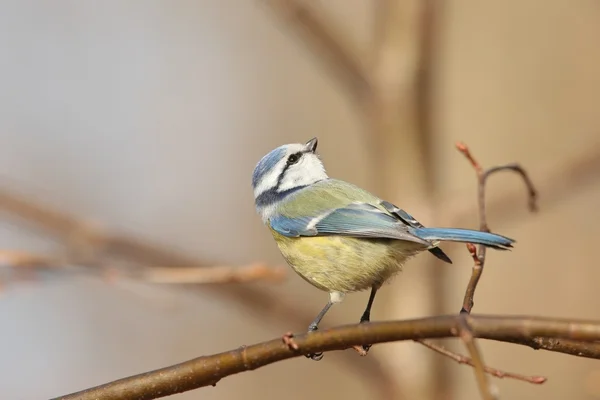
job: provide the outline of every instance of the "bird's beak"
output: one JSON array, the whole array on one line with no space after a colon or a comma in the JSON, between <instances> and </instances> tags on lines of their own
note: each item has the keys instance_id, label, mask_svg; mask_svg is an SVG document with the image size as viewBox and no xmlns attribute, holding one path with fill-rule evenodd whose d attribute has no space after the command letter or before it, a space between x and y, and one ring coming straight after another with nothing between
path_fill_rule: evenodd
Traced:
<instances>
[{"instance_id":1,"label":"bird's beak","mask_svg":"<svg viewBox=\"0 0 600 400\"><path fill-rule=\"evenodd\" d=\"M306 143L305 148L306 150L311 152L313 153L315 152L317 147L318 141L317 137L314 137Z\"/></svg>"}]
</instances>

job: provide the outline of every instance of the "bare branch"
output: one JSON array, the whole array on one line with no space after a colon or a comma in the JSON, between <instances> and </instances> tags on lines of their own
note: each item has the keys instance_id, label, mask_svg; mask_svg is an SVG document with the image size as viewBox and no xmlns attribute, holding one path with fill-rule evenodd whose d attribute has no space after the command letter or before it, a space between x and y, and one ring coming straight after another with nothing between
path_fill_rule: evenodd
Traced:
<instances>
[{"instance_id":1,"label":"bare branch","mask_svg":"<svg viewBox=\"0 0 600 400\"><path fill-rule=\"evenodd\" d=\"M0 279L3 283L17 281L36 281L40 279L41 274L56 273L74 273L79 270L73 265L65 265L63 260L59 257L53 258L33 254L21 251L9 250L0 250Z\"/></svg>"},{"instance_id":2,"label":"bare branch","mask_svg":"<svg viewBox=\"0 0 600 400\"><path fill-rule=\"evenodd\" d=\"M471 357L473 364L476 379L479 389L481 395L484 400L495 400L496 396L493 394L497 391L492 387L485 372L485 365L480 351L474 338L473 333L467 322L467 318L464 318L459 321L458 328L458 333L466 347Z\"/></svg>"},{"instance_id":3,"label":"bare branch","mask_svg":"<svg viewBox=\"0 0 600 400\"><path fill-rule=\"evenodd\" d=\"M262 263L258 263L240 267L228 266L192 267L139 267L132 271L124 271L118 268L105 266L96 269L96 265L76 267L66 258L42 256L18 251L0 250L0 267L11 268L18 273L26 269L29 276L34 276L35 272L42 270L50 270L72 274L84 272L92 272L96 275L100 272L106 272L106 276L113 280L123 277L140 280L148 283L169 284L214 284L243 283L257 281L281 282L285 278L287 269L280 267L272 268Z\"/></svg>"},{"instance_id":4,"label":"bare branch","mask_svg":"<svg viewBox=\"0 0 600 400\"><path fill-rule=\"evenodd\" d=\"M485 185L490 175L502 171L511 171L520 175L527 189L528 197L528 206L530 211L537 211L537 191L527 173L520 165L513 163L495 167L484 170L471 153L467 146L462 143L457 143L457 148L469 161L476 172L478 179L478 203L480 223L480 230L489 232L489 227L487 221L485 195ZM515 343L528 346L534 349L542 349L596 359L600 358L600 343L584 343L576 341L562 340L547 338L533 338L526 341ZM470 313L473 306L473 297L484 267L486 251L484 246L480 246L478 253L474 245L468 243L467 248L474 261L472 274L466 290L461 313ZM600 161L600 148L595 148L588 153L577 158L564 168L571 177L569 184L579 181L591 172L597 171ZM554 183L559 181L555 179L559 174L551 174Z\"/></svg>"},{"instance_id":5,"label":"bare branch","mask_svg":"<svg viewBox=\"0 0 600 400\"><path fill-rule=\"evenodd\" d=\"M249 282L261 280L275 282L280 282L285 278L287 270L281 267L273 268L269 267L264 264L254 264L240 267L224 266L200 267L148 267L143 269L139 278L147 282L153 283L170 284L193 284L236 283Z\"/></svg>"},{"instance_id":6,"label":"bare branch","mask_svg":"<svg viewBox=\"0 0 600 400\"><path fill-rule=\"evenodd\" d=\"M600 359L600 342L584 342L573 340L552 338L540 337L535 337L527 340L515 341L504 338L500 338L499 341L512 343L527 346L535 350L544 350L577 356L580 357L596 359Z\"/></svg>"},{"instance_id":7,"label":"bare branch","mask_svg":"<svg viewBox=\"0 0 600 400\"><path fill-rule=\"evenodd\" d=\"M547 377L537 376L528 376L504 371L487 366L485 366L483 371L493 376L499 378L509 378L535 384L542 384L547 381ZM440 354L445 356L461 364L465 364L470 366L474 366L473 359L451 351L442 346L435 343L429 340L417 340L417 342Z\"/></svg>"},{"instance_id":8,"label":"bare branch","mask_svg":"<svg viewBox=\"0 0 600 400\"><path fill-rule=\"evenodd\" d=\"M46 268L50 268L55 265L55 261L50 258L22 251L8 250L0 250L0 266L12 268L38 268L42 267Z\"/></svg>"},{"instance_id":9,"label":"bare branch","mask_svg":"<svg viewBox=\"0 0 600 400\"><path fill-rule=\"evenodd\" d=\"M558 204L575 193L600 179L600 145L595 147L587 148L579 154L555 166L548 165L543 175L536 179L536 187L544 196L544 208L549 208L554 204ZM488 216L493 215L501 216L504 222L521 219L526 211L514 206L522 201L522 191L508 190L506 192L487 201L486 208ZM457 224L469 217L473 214L471 201L465 201L465 196L457 196L449 201L447 212L442 215L443 223L452 226Z\"/></svg>"},{"instance_id":10,"label":"bare branch","mask_svg":"<svg viewBox=\"0 0 600 400\"><path fill-rule=\"evenodd\" d=\"M291 26L302 33L308 42L321 57L318 57L327 62L337 72L333 76L343 79L342 83L356 101L361 102L371 89L371 85L367 69L350 44L345 40L345 36L335 26L334 22L322 9L318 10L313 2L309 5L300 0L265 0L271 9L285 21L289 21Z\"/></svg>"},{"instance_id":11,"label":"bare branch","mask_svg":"<svg viewBox=\"0 0 600 400\"><path fill-rule=\"evenodd\" d=\"M537 193L530 178L527 173L519 164L513 163L494 167L484 170L472 155L468 147L463 143L456 143L457 149L467 158L473 167L477 175L478 181L478 205L480 226L479 230L485 232L490 232L489 226L487 221L485 197L485 189L487 180L492 174L503 171L511 171L519 174L523 180L528 190L529 206L531 211L537 211ZM475 250L475 246L471 244L466 245L474 260L472 275L466 290L461 313L470 313L474 304L474 294L485 265L486 246L480 245L476 254Z\"/></svg>"},{"instance_id":12,"label":"bare branch","mask_svg":"<svg viewBox=\"0 0 600 400\"><path fill-rule=\"evenodd\" d=\"M69 395L55 398L65 400L88 400L101 398L107 400L145 400L163 397L215 384L223 378L241 372L255 369L275 362L300 356L309 353L348 349L355 345L432 338L456 337L460 335L465 318L469 318L468 325L474 338L514 341L526 341L533 337L547 337L586 341L600 340L600 322L580 321L572 321L544 318L475 316L455 315L400 321L372 322L368 324L355 324L303 334L293 338L293 346L290 345L291 335L287 335L287 342L281 337L273 340L209 356L204 356L165 368L126 378Z\"/></svg>"}]
</instances>

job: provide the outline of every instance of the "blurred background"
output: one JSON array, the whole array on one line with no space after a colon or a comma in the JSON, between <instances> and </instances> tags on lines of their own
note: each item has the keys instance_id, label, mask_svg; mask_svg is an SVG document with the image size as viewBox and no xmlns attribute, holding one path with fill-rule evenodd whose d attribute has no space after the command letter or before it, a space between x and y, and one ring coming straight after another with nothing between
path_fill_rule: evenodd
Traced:
<instances>
[{"instance_id":1,"label":"blurred background","mask_svg":"<svg viewBox=\"0 0 600 400\"><path fill-rule=\"evenodd\" d=\"M488 220L493 231L518 239L513 252L490 251L473 312L600 319L598 246L600 190L600 1L520 0L478 2L397 0L260 1L206 0L104 2L4 0L0 5L0 278L0 398L28 400L53 397L167 365L277 337L287 331L303 331L328 298L289 270L254 210L250 178L256 162L275 146L319 137L319 151L331 176L355 183L410 211L423 225L477 227L475 173L453 144L464 141L484 167L516 161L528 170L540 193L540 212L528 213L523 182L509 172L490 179ZM330 353L319 364L299 358L224 379L216 386L173 396L178 399L457 399L478 398L473 371L412 342L375 345L366 359L350 351ZM473 264L463 245L444 245L455 264L447 265L425 253L407 264L404 272L381 290L371 317L376 320L458 313ZM600 399L600 362L500 343L481 342L485 361L492 367L550 378L544 386L493 378L503 398L558 399ZM203 283L193 276L175 274L179 267L221 266L244 269L257 263L266 266L250 283ZM358 322L369 293L352 294L328 315L323 326ZM455 351L465 352L459 341L443 341Z\"/></svg>"}]
</instances>

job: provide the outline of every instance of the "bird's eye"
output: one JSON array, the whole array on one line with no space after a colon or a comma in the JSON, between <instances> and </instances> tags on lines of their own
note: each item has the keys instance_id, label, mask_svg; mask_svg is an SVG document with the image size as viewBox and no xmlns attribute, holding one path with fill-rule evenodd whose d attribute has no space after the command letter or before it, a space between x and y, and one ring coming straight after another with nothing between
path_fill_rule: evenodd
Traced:
<instances>
[{"instance_id":1,"label":"bird's eye","mask_svg":"<svg viewBox=\"0 0 600 400\"><path fill-rule=\"evenodd\" d=\"M294 164L299 161L300 157L300 154L294 153L296 154L293 154L288 157L287 164L290 165Z\"/></svg>"}]
</instances>

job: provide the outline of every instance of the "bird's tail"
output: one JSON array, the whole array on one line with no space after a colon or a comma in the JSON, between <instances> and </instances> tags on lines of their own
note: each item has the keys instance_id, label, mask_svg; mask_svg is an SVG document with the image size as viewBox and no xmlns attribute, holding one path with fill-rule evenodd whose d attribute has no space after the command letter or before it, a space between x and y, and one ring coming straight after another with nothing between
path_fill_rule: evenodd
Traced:
<instances>
[{"instance_id":1,"label":"bird's tail","mask_svg":"<svg viewBox=\"0 0 600 400\"><path fill-rule=\"evenodd\" d=\"M496 234L472 230L455 228L427 228L426 227L413 229L413 233L417 236L426 240L435 241L451 241L468 243L481 244L495 249L504 250L510 249L515 241L512 239Z\"/></svg>"}]
</instances>

